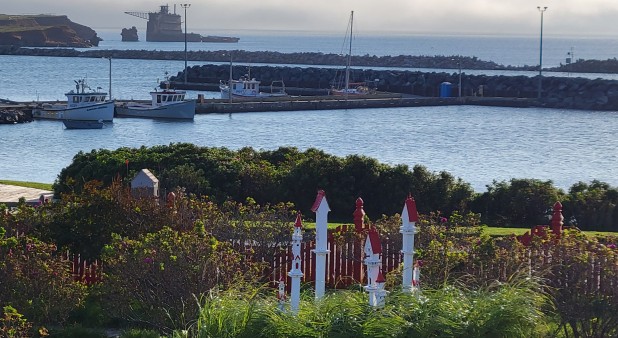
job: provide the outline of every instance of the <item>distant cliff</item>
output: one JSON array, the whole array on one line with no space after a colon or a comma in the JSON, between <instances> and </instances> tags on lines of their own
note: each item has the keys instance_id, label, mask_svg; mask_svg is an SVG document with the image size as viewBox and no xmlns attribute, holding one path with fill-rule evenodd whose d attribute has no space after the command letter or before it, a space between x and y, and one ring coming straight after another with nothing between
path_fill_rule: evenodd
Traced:
<instances>
[{"instance_id":1,"label":"distant cliff","mask_svg":"<svg viewBox=\"0 0 618 338\"><path fill-rule=\"evenodd\" d=\"M53 15L10 15L0 14L0 45L7 45L29 47L71 47L80 48L97 46L102 39L98 37L96 32L92 29L86 26L70 21L66 15L57 16Z\"/></svg>"}]
</instances>

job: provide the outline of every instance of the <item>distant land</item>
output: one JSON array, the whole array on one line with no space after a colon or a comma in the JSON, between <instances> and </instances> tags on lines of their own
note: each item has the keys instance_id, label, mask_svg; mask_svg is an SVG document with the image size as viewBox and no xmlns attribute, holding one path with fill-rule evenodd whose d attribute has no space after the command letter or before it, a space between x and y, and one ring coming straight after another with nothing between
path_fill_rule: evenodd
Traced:
<instances>
[{"instance_id":1,"label":"distant land","mask_svg":"<svg viewBox=\"0 0 618 338\"><path fill-rule=\"evenodd\" d=\"M83 48L97 46L102 39L98 37L96 31L86 26L73 22L65 15L14 15L0 14L0 45L7 45L25 47L64 47Z\"/></svg>"}]
</instances>

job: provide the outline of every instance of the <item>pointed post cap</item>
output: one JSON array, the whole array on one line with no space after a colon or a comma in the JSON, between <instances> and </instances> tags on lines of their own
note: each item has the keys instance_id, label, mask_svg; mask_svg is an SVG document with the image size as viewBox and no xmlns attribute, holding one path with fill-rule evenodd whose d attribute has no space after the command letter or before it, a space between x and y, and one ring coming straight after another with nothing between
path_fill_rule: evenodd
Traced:
<instances>
[{"instance_id":1,"label":"pointed post cap","mask_svg":"<svg viewBox=\"0 0 618 338\"><path fill-rule=\"evenodd\" d=\"M320 189L321 190L318 190L316 198L312 207L311 206L311 211L315 213L319 208L322 201L325 196L325 191Z\"/></svg>"},{"instance_id":2,"label":"pointed post cap","mask_svg":"<svg viewBox=\"0 0 618 338\"><path fill-rule=\"evenodd\" d=\"M297 214L296 220L294 226L296 228L302 228L302 223L301 214L299 211Z\"/></svg>"},{"instance_id":3,"label":"pointed post cap","mask_svg":"<svg viewBox=\"0 0 618 338\"><path fill-rule=\"evenodd\" d=\"M359 196L356 201L356 209L353 214L354 222L356 231L361 232L364 228L364 221L365 211L364 213L363 207L364 201Z\"/></svg>"},{"instance_id":4,"label":"pointed post cap","mask_svg":"<svg viewBox=\"0 0 618 338\"><path fill-rule=\"evenodd\" d=\"M408 217L408 221L411 222L418 222L419 218L415 200L414 199L409 193L408 197L405 202L405 205L407 209Z\"/></svg>"}]
</instances>

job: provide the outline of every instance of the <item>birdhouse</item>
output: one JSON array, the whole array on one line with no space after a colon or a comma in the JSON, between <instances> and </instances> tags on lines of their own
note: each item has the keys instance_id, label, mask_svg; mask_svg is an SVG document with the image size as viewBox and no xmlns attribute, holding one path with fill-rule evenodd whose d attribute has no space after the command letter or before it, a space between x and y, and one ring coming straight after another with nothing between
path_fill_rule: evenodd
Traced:
<instances>
[{"instance_id":1,"label":"birdhouse","mask_svg":"<svg viewBox=\"0 0 618 338\"><path fill-rule=\"evenodd\" d=\"M131 192L134 197L159 197L159 180L147 169L142 169L136 175L131 182Z\"/></svg>"}]
</instances>

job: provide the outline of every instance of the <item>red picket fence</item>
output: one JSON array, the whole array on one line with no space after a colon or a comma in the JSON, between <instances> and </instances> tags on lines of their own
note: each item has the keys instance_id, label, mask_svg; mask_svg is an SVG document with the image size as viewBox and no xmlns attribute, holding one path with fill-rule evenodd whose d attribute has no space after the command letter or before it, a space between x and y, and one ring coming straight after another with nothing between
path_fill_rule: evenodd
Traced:
<instances>
[{"instance_id":1,"label":"red picket fence","mask_svg":"<svg viewBox=\"0 0 618 338\"><path fill-rule=\"evenodd\" d=\"M63 257L69 264L70 268L70 272L74 280L81 282L87 285L91 285L100 282L102 279L102 275L101 262L98 260L90 261L90 262L84 259L78 254L71 254L67 252Z\"/></svg>"},{"instance_id":2,"label":"red picket fence","mask_svg":"<svg viewBox=\"0 0 618 338\"><path fill-rule=\"evenodd\" d=\"M328 240L328 248L330 252L327 257L325 286L334 289L344 289L354 284L365 282L365 267L363 263L364 255L363 249L365 238L364 233L368 228L363 229L360 237L352 240L339 241L335 240L336 235L344 235L352 231L353 226L344 225L333 231L329 231ZM269 279L273 286L280 280L289 281L287 274L291 269L292 258L291 245L281 249L280 253L274 257L270 263L271 271ZM315 249L315 241L301 242L301 253L302 265L301 269L304 275L302 281L314 285L316 270L315 254L311 250ZM387 239L382 239L382 270L385 274L397 268L402 261L400 243L398 246L394 241ZM285 284L289 287L289 282Z\"/></svg>"}]
</instances>

